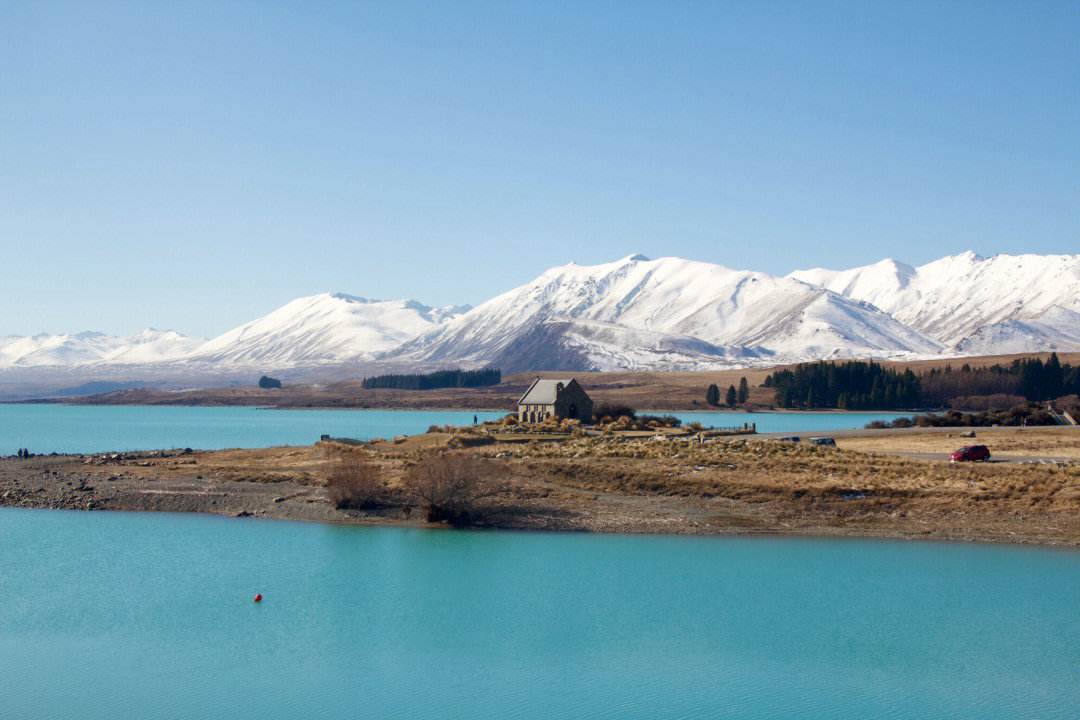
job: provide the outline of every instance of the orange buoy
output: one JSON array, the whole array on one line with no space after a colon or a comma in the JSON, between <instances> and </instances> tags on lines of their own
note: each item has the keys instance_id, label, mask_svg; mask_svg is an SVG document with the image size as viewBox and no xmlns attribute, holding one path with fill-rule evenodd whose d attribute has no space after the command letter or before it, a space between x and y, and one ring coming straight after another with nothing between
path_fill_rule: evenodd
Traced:
<instances>
[{"instance_id":1,"label":"orange buoy","mask_svg":"<svg viewBox=\"0 0 1080 720\"><path fill-rule=\"evenodd\" d=\"M254 597L254 602L258 603L262 601L263 597L261 594L256 594Z\"/></svg>"}]
</instances>

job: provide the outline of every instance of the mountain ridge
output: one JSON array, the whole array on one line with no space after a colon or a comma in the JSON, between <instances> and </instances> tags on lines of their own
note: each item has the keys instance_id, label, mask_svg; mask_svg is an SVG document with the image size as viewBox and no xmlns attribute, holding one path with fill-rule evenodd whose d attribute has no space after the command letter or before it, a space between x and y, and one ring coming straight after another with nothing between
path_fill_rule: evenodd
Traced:
<instances>
[{"instance_id":1,"label":"mountain ridge","mask_svg":"<svg viewBox=\"0 0 1080 720\"><path fill-rule=\"evenodd\" d=\"M987 257L968 251L914 267L904 283L891 288L881 280L881 263L839 271L815 269L790 273L788 277L816 284L848 297L869 302L905 324L938 340L951 352L962 352L966 340L988 326L1009 321L1031 322L1055 307L1070 311L1080 311L1080 255L1001 254ZM1025 351L1071 349L1076 346L1068 334L1051 331L1041 342L1024 347Z\"/></svg>"},{"instance_id":2,"label":"mountain ridge","mask_svg":"<svg viewBox=\"0 0 1080 720\"><path fill-rule=\"evenodd\" d=\"M427 367L497 365L507 372L526 369L595 370L694 370L849 357L912 358L1055 350L1080 350L1080 255L979 255L969 251L914 266L889 258L859 268L797 270L784 277L676 257L649 258L638 253L597 265L566 264L548 268L532 280L475 306L433 307L413 299L381 300L339 292L304 296L206 341L151 328L123 339L92 331L71 334L0 337L0 370L70 369L203 373L344 366Z\"/></svg>"}]
</instances>

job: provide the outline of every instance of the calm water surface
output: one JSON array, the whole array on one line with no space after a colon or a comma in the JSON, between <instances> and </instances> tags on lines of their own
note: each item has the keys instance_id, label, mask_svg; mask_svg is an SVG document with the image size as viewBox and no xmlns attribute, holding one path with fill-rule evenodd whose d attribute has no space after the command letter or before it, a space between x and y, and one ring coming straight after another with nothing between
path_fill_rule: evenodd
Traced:
<instances>
[{"instance_id":1,"label":"calm water surface","mask_svg":"<svg viewBox=\"0 0 1080 720\"><path fill-rule=\"evenodd\" d=\"M480 420L500 418L504 412L364 410L271 410L248 407L94 406L19 404L0 405L0 454L14 454L21 446L38 453L61 452L88 452L185 447L208 450L235 447L265 447L290 444L312 444L323 434L361 439L421 433L434 424L470 424L475 414ZM697 421L710 426L731 426L756 421L759 432L809 432L860 428L872 420L898 417L896 413L743 413L687 412L674 414L687 422Z\"/></svg>"},{"instance_id":2,"label":"calm water surface","mask_svg":"<svg viewBox=\"0 0 1080 720\"><path fill-rule=\"evenodd\" d=\"M220 718L269 720L303 718L748 718L859 719L875 718L1076 719L1080 706L1080 552L969 545L847 540L695 538L463 532L362 528L163 514L78 513L0 509L0 717L69 719Z\"/></svg>"}]
</instances>

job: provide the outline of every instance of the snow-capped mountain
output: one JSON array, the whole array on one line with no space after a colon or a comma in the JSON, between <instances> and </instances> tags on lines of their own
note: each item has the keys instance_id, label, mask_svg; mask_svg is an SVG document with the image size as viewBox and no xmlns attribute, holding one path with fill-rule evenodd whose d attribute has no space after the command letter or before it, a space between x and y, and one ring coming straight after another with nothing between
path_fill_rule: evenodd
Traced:
<instances>
[{"instance_id":1,"label":"snow-capped mountain","mask_svg":"<svg viewBox=\"0 0 1080 720\"><path fill-rule=\"evenodd\" d=\"M196 348L202 341L173 332L148 329L126 338L95 332L86 332L75 334L42 334L28 337L18 336L0 338L0 368L22 368L56 366L67 367L102 363L117 364L137 364L158 362L184 356Z\"/></svg>"},{"instance_id":2,"label":"snow-capped mountain","mask_svg":"<svg viewBox=\"0 0 1080 720\"><path fill-rule=\"evenodd\" d=\"M0 368L137 366L198 366L228 369L252 367L283 368L363 361L436 327L468 310L469 306L433 308L411 300L371 300L339 293L326 293L296 299L268 314L207 341L169 331L147 330L126 338L91 332L75 334L0 338Z\"/></svg>"},{"instance_id":3,"label":"snow-capped mountain","mask_svg":"<svg viewBox=\"0 0 1080 720\"><path fill-rule=\"evenodd\" d=\"M424 363L489 363L510 371L533 367L539 352L549 365L565 369L604 369L642 367L690 368L745 363L749 358L774 356L789 359L940 352L941 346L869 305L796 280L676 258L649 259L633 255L615 262L592 266L567 265L553 268L529 283L498 296L445 325L394 350L393 357Z\"/></svg>"},{"instance_id":4,"label":"snow-capped mountain","mask_svg":"<svg viewBox=\"0 0 1080 720\"><path fill-rule=\"evenodd\" d=\"M375 300L329 292L296 300L206 342L169 331L147 330L125 339L97 333L0 338L0 369L6 373L49 372L118 378L150 376L188 378L227 373L243 377L255 370L301 372L380 367L427 369L438 367L492 365L506 372L529 369L596 370L637 369L687 370L846 357L916 357L1030 352L1044 350L1080 350L1080 256L1001 255L985 258L967 252L915 267L891 260L843 271L811 269L780 277L672 257L653 260L637 255L594 266L565 265L549 269L534 280L477 306L434 308L412 300Z\"/></svg>"},{"instance_id":5,"label":"snow-capped mountain","mask_svg":"<svg viewBox=\"0 0 1080 720\"><path fill-rule=\"evenodd\" d=\"M287 367L371 359L376 353L392 349L464 312L468 307L433 308L411 300L373 300L340 293L324 293L294 300L267 315L229 331L207 342L183 358L183 362L248 366Z\"/></svg>"},{"instance_id":6,"label":"snow-capped mountain","mask_svg":"<svg viewBox=\"0 0 1080 720\"><path fill-rule=\"evenodd\" d=\"M870 303L902 322L942 343L949 351L967 354L1018 352L1042 350L1080 350L1074 316L1080 309L1080 255L998 255L987 258L969 252L946 257L915 268L893 260L885 260L872 265L841 271L818 269L793 272L789 277L824 287L847 297Z\"/></svg>"}]
</instances>

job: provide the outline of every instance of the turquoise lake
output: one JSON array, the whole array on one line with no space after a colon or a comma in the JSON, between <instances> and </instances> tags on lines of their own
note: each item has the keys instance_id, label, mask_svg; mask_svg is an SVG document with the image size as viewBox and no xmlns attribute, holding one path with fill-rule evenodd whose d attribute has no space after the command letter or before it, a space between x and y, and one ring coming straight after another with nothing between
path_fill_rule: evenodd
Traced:
<instances>
[{"instance_id":1,"label":"turquoise lake","mask_svg":"<svg viewBox=\"0 0 1080 720\"><path fill-rule=\"evenodd\" d=\"M0 404L0 455L11 454L24 447L36 453L77 453L186 447L209 450L236 447L265 447L290 444L303 445L317 441L322 434L360 439L422 433L432 424L470 424L475 414L481 421L501 417L503 412L372 410L274 410L246 407L92 406L32 404ZM759 432L817 432L860 428L874 419L891 419L901 415L894 413L773 413L672 412L686 422L697 421L709 426L730 426L756 422Z\"/></svg>"},{"instance_id":2,"label":"turquoise lake","mask_svg":"<svg viewBox=\"0 0 1080 720\"><path fill-rule=\"evenodd\" d=\"M1075 719L1080 708L1080 552L1017 547L855 540L617 536L367 528L180 515L0 509L0 717L15 719L142 720L146 718L289 720L297 718L399 718L822 719Z\"/></svg>"}]
</instances>

